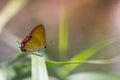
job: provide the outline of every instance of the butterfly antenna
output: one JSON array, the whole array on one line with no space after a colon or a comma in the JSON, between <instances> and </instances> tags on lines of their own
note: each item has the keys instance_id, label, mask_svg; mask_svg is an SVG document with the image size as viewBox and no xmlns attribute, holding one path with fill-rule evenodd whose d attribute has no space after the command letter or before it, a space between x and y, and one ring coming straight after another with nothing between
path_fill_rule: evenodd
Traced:
<instances>
[{"instance_id":1,"label":"butterfly antenna","mask_svg":"<svg viewBox=\"0 0 120 80\"><path fill-rule=\"evenodd\" d=\"M20 45L21 45L21 42L17 41ZM21 48L21 47L22 46L18 47Z\"/></svg>"},{"instance_id":2,"label":"butterfly antenna","mask_svg":"<svg viewBox=\"0 0 120 80\"><path fill-rule=\"evenodd\" d=\"M17 41L20 45L22 43L18 41Z\"/></svg>"}]
</instances>

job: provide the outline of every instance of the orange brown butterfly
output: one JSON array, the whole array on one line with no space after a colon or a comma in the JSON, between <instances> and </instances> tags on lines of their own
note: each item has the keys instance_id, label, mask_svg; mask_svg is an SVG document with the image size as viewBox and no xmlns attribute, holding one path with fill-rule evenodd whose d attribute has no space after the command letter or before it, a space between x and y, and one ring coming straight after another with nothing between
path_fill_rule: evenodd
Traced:
<instances>
[{"instance_id":1,"label":"orange brown butterfly","mask_svg":"<svg viewBox=\"0 0 120 80\"><path fill-rule=\"evenodd\" d=\"M29 52L35 51L40 49L44 49L45 48L46 38L45 29L43 25L41 25L43 24L39 25L33 29L29 35L25 37L26 38L22 41L21 45L21 49L22 53L24 50L26 52L27 51L31 51Z\"/></svg>"}]
</instances>

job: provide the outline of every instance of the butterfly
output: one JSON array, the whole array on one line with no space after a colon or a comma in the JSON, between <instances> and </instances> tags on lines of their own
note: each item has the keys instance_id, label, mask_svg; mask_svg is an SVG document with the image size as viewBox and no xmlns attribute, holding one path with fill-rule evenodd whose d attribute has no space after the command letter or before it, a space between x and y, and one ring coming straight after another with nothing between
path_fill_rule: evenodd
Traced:
<instances>
[{"instance_id":1,"label":"butterfly","mask_svg":"<svg viewBox=\"0 0 120 80\"><path fill-rule=\"evenodd\" d=\"M44 49L45 48L46 38L45 29L43 25L41 25L43 24L39 25L32 30L28 36L27 35L23 41L22 40L21 46L22 47L20 47L22 52L25 51L26 52L27 51L31 51L29 52L35 51L40 49Z\"/></svg>"}]
</instances>

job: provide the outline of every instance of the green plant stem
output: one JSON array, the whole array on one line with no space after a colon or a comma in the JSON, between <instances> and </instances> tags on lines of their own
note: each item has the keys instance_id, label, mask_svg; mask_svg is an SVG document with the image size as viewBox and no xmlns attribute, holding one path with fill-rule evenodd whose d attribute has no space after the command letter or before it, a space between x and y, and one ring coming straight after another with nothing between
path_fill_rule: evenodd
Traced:
<instances>
[{"instance_id":1,"label":"green plant stem","mask_svg":"<svg viewBox=\"0 0 120 80\"><path fill-rule=\"evenodd\" d=\"M31 67L32 71L32 80L49 80L46 66L44 56L43 57L42 52L37 53L39 52L34 52L36 53L34 54L31 54L31 58L32 68ZM34 55L36 54L40 54L40 56L36 55Z\"/></svg>"},{"instance_id":2,"label":"green plant stem","mask_svg":"<svg viewBox=\"0 0 120 80\"><path fill-rule=\"evenodd\" d=\"M68 44L68 30L67 17L65 7L62 7L60 18L59 31L59 49L60 55L59 53L60 57L60 60L63 61L67 60L67 56Z\"/></svg>"}]
</instances>

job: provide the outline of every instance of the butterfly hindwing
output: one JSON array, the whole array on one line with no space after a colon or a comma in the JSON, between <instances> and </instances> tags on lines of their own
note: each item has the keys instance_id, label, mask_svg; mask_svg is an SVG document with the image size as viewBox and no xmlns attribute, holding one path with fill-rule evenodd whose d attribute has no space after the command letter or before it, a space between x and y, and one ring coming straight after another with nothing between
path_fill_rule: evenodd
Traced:
<instances>
[{"instance_id":1,"label":"butterfly hindwing","mask_svg":"<svg viewBox=\"0 0 120 80\"><path fill-rule=\"evenodd\" d=\"M30 36L32 37L27 41L25 45L25 49L28 51L34 51L38 49L46 47L45 46L46 38L44 26L42 25L40 25L36 27L31 31Z\"/></svg>"}]
</instances>

